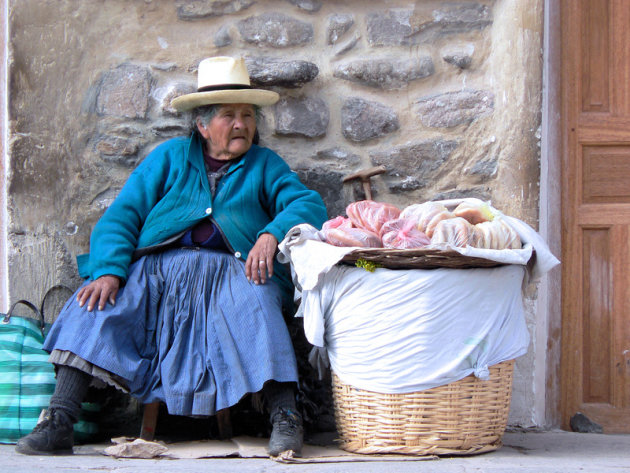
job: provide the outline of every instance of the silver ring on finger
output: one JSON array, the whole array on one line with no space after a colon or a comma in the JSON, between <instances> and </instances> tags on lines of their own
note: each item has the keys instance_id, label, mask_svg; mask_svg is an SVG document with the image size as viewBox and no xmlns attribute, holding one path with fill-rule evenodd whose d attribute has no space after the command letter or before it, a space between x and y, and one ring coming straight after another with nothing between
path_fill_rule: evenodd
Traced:
<instances>
[{"instance_id":1,"label":"silver ring on finger","mask_svg":"<svg viewBox=\"0 0 630 473\"><path fill-rule=\"evenodd\" d=\"M259 260L259 265L263 265L267 263L266 262L265 260Z\"/></svg>"}]
</instances>

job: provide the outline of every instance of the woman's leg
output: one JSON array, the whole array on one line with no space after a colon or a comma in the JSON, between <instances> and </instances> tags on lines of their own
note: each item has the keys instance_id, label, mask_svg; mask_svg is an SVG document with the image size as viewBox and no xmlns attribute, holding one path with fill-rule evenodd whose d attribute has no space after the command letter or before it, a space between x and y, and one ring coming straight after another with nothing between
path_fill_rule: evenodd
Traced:
<instances>
[{"instance_id":1,"label":"woman's leg","mask_svg":"<svg viewBox=\"0 0 630 473\"><path fill-rule=\"evenodd\" d=\"M73 445L73 426L78 420L81 409L81 404L86 394L91 381L91 376L77 369L66 366L57 366L57 380L54 394L51 398L48 409L44 418L34 429L31 433L18 441L16 445L16 451L23 454L34 455L71 454Z\"/></svg>"},{"instance_id":2,"label":"woman's leg","mask_svg":"<svg viewBox=\"0 0 630 473\"><path fill-rule=\"evenodd\" d=\"M263 394L270 413L270 420L272 424L272 431L268 447L269 455L276 456L285 451L292 450L296 455L300 455L303 442L303 427L302 418L296 408L296 402L295 398L296 390L296 383L288 382L281 383L271 380L264 385Z\"/></svg>"}]
</instances>

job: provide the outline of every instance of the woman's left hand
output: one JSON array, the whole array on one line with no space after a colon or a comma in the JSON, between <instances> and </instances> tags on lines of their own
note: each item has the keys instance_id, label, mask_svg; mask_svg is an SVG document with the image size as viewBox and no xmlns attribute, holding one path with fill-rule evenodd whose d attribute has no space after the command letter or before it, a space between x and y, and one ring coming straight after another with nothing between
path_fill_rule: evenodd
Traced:
<instances>
[{"instance_id":1,"label":"woman's left hand","mask_svg":"<svg viewBox=\"0 0 630 473\"><path fill-rule=\"evenodd\" d=\"M246 276L249 281L253 281L256 284L265 284L268 278L271 278L273 274L273 262L278 244L278 240L270 233L263 233L258 239L248 255L245 265Z\"/></svg>"}]
</instances>

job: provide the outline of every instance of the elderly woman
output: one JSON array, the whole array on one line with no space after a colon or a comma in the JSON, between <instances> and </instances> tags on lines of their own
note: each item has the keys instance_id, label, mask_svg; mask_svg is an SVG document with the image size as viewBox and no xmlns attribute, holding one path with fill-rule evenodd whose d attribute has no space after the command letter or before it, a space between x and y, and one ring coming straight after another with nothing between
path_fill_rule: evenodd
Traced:
<instances>
[{"instance_id":1,"label":"elderly woman","mask_svg":"<svg viewBox=\"0 0 630 473\"><path fill-rule=\"evenodd\" d=\"M277 245L291 227L304 222L320 227L327 215L319 194L306 188L277 154L255 144L257 107L274 104L279 98L275 92L251 88L244 61L217 56L200 62L198 73L199 92L175 98L172 105L180 111L193 110L194 130L190 138L175 138L160 145L134 170L121 192L96 225L90 240L90 254L78 257L80 275L89 278L63 308L44 345L57 369L57 386L44 420L27 436L19 440L15 450L25 454L72 453L74 425L88 387L94 376L130 393L144 403L163 401L172 415L208 416L237 403L247 393L262 391L270 413L272 429L268 452L273 456L290 449L299 454L302 444L302 420L294 405L298 366L281 308L291 303L291 280L286 268L274 262Z\"/></svg>"}]
</instances>

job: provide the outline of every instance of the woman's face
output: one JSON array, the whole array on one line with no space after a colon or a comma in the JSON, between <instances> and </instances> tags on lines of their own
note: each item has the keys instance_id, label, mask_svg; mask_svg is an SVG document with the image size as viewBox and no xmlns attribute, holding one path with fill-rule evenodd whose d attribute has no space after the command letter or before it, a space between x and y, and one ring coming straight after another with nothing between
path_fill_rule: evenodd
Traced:
<instances>
[{"instance_id":1,"label":"woman's face","mask_svg":"<svg viewBox=\"0 0 630 473\"><path fill-rule=\"evenodd\" d=\"M226 104L221 106L209 123L204 127L198 119L197 125L200 132L207 142L209 154L214 158L220 160L228 160L236 158L246 153L252 144L256 129L255 109L253 105L247 104Z\"/></svg>"}]
</instances>

